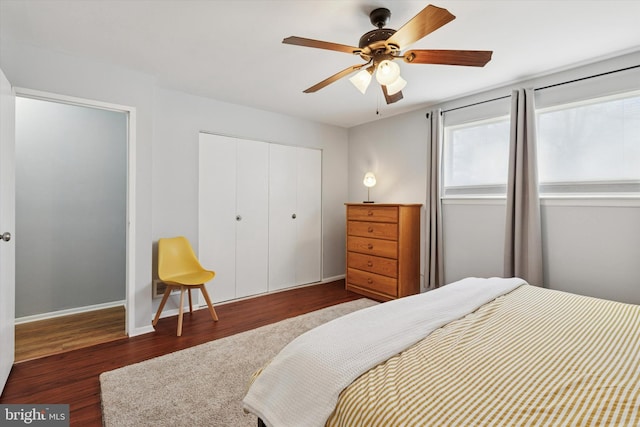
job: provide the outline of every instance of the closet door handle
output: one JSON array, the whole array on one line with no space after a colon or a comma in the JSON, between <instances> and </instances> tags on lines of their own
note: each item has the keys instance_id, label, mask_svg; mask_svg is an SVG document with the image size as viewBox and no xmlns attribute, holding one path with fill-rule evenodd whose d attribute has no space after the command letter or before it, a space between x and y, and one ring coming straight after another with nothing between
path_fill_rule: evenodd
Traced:
<instances>
[{"instance_id":1,"label":"closet door handle","mask_svg":"<svg viewBox=\"0 0 640 427\"><path fill-rule=\"evenodd\" d=\"M11 235L9 232L4 232L0 237L1 240L5 242L6 242L10 241L12 236Z\"/></svg>"}]
</instances>

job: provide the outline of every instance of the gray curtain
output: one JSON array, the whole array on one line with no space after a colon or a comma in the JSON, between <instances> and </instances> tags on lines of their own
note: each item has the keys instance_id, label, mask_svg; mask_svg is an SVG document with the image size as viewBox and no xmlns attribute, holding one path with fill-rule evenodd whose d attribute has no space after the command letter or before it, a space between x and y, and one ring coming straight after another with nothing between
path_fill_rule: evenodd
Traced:
<instances>
[{"instance_id":1,"label":"gray curtain","mask_svg":"<svg viewBox=\"0 0 640 427\"><path fill-rule=\"evenodd\" d=\"M512 91L510 144L509 161L509 171L507 189L507 206L504 261L504 277L520 277L526 280L530 285L543 286L543 270L540 207L538 189L536 149L536 121L533 89L521 89Z\"/></svg>"},{"instance_id":2,"label":"gray curtain","mask_svg":"<svg viewBox=\"0 0 640 427\"><path fill-rule=\"evenodd\" d=\"M443 239L442 210L440 196L440 155L443 125L442 110L438 109L426 114L430 124L430 129L428 153L427 195L426 218L426 238L425 283L427 289L433 289L442 286L444 282Z\"/></svg>"}]
</instances>

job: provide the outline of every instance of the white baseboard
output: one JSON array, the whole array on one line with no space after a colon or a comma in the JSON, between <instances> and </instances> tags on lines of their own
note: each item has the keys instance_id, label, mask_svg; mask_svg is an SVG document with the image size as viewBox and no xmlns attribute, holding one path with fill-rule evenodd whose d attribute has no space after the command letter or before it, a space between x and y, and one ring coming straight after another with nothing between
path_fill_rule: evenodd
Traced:
<instances>
[{"instance_id":1,"label":"white baseboard","mask_svg":"<svg viewBox=\"0 0 640 427\"><path fill-rule=\"evenodd\" d=\"M126 306L126 301L124 300L111 302L80 307L45 313L21 317L15 319L15 324L21 324L35 321L55 318L63 316L88 312L98 310L122 306Z\"/></svg>"},{"instance_id":2,"label":"white baseboard","mask_svg":"<svg viewBox=\"0 0 640 427\"><path fill-rule=\"evenodd\" d=\"M147 325L149 326L139 327L141 328L136 328L132 331L129 331L128 336L130 338L136 336L154 332L155 330L152 325Z\"/></svg>"},{"instance_id":3,"label":"white baseboard","mask_svg":"<svg viewBox=\"0 0 640 427\"><path fill-rule=\"evenodd\" d=\"M343 279L345 279L346 275L344 274L340 274L342 275L339 275L327 278L323 278L321 282L322 283L327 283Z\"/></svg>"}]
</instances>

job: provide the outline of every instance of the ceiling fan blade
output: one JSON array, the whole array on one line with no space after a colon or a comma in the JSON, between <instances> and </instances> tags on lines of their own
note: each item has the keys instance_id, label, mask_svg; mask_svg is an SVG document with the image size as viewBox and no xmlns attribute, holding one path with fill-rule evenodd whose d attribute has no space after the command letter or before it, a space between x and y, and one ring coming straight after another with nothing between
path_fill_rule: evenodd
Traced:
<instances>
[{"instance_id":1,"label":"ceiling fan blade","mask_svg":"<svg viewBox=\"0 0 640 427\"><path fill-rule=\"evenodd\" d=\"M387 104L391 104L403 99L403 96L402 91L397 92L392 95L389 95L387 91L387 87L385 85L381 85L384 96Z\"/></svg>"},{"instance_id":2,"label":"ceiling fan blade","mask_svg":"<svg viewBox=\"0 0 640 427\"><path fill-rule=\"evenodd\" d=\"M340 79L340 78L344 77L361 68L369 63L364 64L351 66L333 75L326 79L307 89L302 92L307 93L312 93L317 91Z\"/></svg>"},{"instance_id":3,"label":"ceiling fan blade","mask_svg":"<svg viewBox=\"0 0 640 427\"><path fill-rule=\"evenodd\" d=\"M407 52L403 55L405 62L420 64L431 64L454 65L482 67L491 60L493 51L456 50L412 50Z\"/></svg>"},{"instance_id":4,"label":"ceiling fan blade","mask_svg":"<svg viewBox=\"0 0 640 427\"><path fill-rule=\"evenodd\" d=\"M429 5L425 8L393 34L387 41L388 44L393 44L402 49L422 38L456 18L448 10L431 5Z\"/></svg>"},{"instance_id":5,"label":"ceiling fan blade","mask_svg":"<svg viewBox=\"0 0 640 427\"><path fill-rule=\"evenodd\" d=\"M357 47L350 46L329 42L293 36L283 39L282 43L287 44L324 49L354 54L363 50Z\"/></svg>"}]
</instances>

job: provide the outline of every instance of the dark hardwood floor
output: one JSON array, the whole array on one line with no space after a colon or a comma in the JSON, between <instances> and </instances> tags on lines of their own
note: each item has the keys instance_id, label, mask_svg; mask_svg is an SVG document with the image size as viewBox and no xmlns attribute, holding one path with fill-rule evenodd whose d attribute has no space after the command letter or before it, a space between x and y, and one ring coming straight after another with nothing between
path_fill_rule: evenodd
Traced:
<instances>
[{"instance_id":1,"label":"dark hardwood floor","mask_svg":"<svg viewBox=\"0 0 640 427\"><path fill-rule=\"evenodd\" d=\"M15 364L0 399L0 403L51 404L70 404L70 426L102 426L99 378L100 373L214 340L340 303L358 299L362 296L345 290L343 280L330 283L299 288L216 306L220 321L213 323L208 310L198 310L191 315L185 314L182 337L176 337L177 318L173 316L159 320L155 332L131 338L127 338L43 358Z\"/></svg>"}]
</instances>

